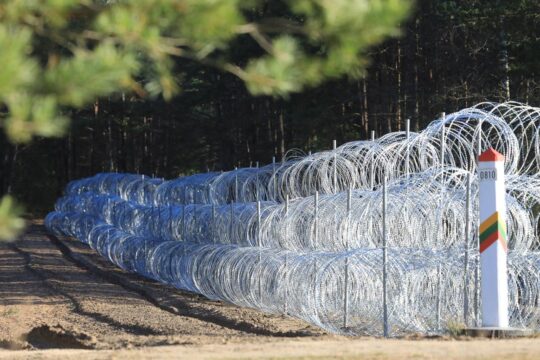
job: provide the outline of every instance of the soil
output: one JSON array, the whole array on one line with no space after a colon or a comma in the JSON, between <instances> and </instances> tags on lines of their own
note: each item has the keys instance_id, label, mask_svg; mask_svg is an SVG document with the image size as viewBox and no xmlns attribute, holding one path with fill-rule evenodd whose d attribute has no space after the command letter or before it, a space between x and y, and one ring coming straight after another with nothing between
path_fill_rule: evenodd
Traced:
<instances>
[{"instance_id":1,"label":"soil","mask_svg":"<svg viewBox=\"0 0 540 360\"><path fill-rule=\"evenodd\" d=\"M532 338L513 340L476 340L461 338L457 341L450 337L427 339L421 337L410 339L347 338L329 334L300 320L284 316L267 314L221 302L209 300L201 296L176 289L125 272L113 266L86 246L72 239L49 236L40 222L35 221L17 242L0 245L0 358L37 358L42 359L65 358L89 359L106 358L287 358L326 358L330 357L371 359L404 358L428 359L435 358L502 358L509 359L538 358L540 353L540 339Z\"/></svg>"}]
</instances>

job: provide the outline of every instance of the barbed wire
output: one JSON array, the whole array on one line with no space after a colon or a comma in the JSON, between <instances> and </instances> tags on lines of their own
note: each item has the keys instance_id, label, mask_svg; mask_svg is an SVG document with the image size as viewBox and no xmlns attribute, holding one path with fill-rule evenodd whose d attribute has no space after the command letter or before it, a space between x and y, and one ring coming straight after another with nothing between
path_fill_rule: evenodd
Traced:
<instances>
[{"instance_id":1,"label":"barbed wire","mask_svg":"<svg viewBox=\"0 0 540 360\"><path fill-rule=\"evenodd\" d=\"M57 201L56 210L47 216L46 225L51 231L80 239L122 268L208 297L275 313L284 313L298 317L336 333L382 335L382 301L383 243L388 251L387 274L388 321L393 335L415 332L438 333L453 323L479 317L478 280L478 218L476 157L484 148L493 147L505 155L507 215L509 261L510 324L538 328L539 316L540 264L538 233L539 224L540 178L538 174L540 158L540 109L514 103L495 104L484 103L437 119L420 133L401 132L388 134L374 141L351 142L329 151L303 156L296 153L279 162L258 168L244 168L228 172L199 174L168 181L130 174L101 174L69 183L65 196ZM468 310L463 306L466 294L478 300ZM471 210L467 209L467 187L470 178ZM383 191L387 191L387 205L383 216ZM380 185L386 176L389 181L386 189Z\"/></svg>"}]
</instances>

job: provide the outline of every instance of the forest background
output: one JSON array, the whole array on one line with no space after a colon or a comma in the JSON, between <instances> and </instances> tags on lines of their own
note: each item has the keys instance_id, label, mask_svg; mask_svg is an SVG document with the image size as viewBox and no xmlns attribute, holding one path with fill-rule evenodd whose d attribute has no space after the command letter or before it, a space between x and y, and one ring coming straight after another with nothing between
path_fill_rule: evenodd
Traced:
<instances>
[{"instance_id":1,"label":"forest background","mask_svg":"<svg viewBox=\"0 0 540 360\"><path fill-rule=\"evenodd\" d=\"M102 172L128 172L170 178L206 171L218 171L269 163L274 155L280 161L288 149L315 151L331 148L333 138L339 143L369 138L372 130L379 136L392 131L404 130L405 119L410 119L413 132L420 130L444 111L448 113L485 101L517 101L533 105L540 105L540 3L528 0L490 1L418 0L414 5L406 1L218 1L118 1L96 7L96 1L0 2L0 63L0 95L4 132L0 133L0 193L11 194L30 216L49 212L68 181ZM5 213L13 213L13 204L5 205ZM168 7L177 6L173 16ZM139 11L137 20L129 17ZM30 57L36 64L25 64Z\"/></svg>"}]
</instances>

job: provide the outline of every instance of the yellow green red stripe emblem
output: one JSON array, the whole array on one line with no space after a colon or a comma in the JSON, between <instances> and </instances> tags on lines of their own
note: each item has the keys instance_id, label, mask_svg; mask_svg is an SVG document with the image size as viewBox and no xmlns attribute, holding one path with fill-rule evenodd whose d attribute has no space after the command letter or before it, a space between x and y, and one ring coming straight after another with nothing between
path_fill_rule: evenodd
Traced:
<instances>
[{"instance_id":1,"label":"yellow green red stripe emblem","mask_svg":"<svg viewBox=\"0 0 540 360\"><path fill-rule=\"evenodd\" d=\"M495 212L483 222L480 225L479 233L480 239L480 253L484 252L488 248L492 245L498 240L500 241L502 246L505 251L507 251L507 245L506 226L504 222L500 217L499 213Z\"/></svg>"}]
</instances>

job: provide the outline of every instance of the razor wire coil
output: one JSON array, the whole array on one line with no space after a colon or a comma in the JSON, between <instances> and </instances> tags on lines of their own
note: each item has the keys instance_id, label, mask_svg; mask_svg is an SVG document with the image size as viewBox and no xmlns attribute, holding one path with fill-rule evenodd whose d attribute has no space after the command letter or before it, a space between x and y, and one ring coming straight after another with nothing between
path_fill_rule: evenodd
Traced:
<instances>
[{"instance_id":1,"label":"razor wire coil","mask_svg":"<svg viewBox=\"0 0 540 360\"><path fill-rule=\"evenodd\" d=\"M257 168L244 168L222 173L205 173L167 181L139 175L105 173L72 182L46 219L46 225L54 233L72 236L86 243L121 268L212 298L273 313L286 313L336 333L382 335L382 242L387 241L387 265L388 322L393 336L413 332L438 333L450 324L478 317L478 306L463 307L465 292L471 299L476 291L475 272L478 260L476 156L490 146L505 155L509 274L510 325L539 328L540 259L538 248L540 189L540 109L514 103L483 103L436 120L419 133L395 132L373 141L356 141L323 152L306 155L292 153L280 162ZM471 217L466 216L468 174L471 178ZM383 177L388 177L386 213L382 207L383 189L381 185ZM383 232L383 215L386 219L386 238Z\"/></svg>"}]
</instances>

